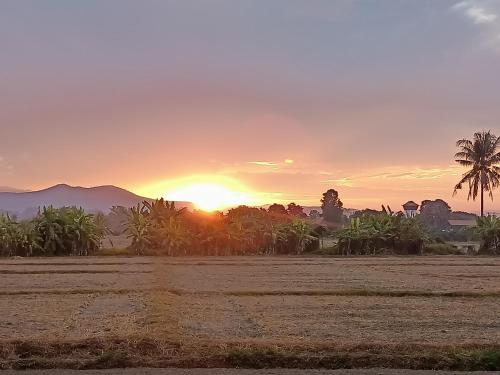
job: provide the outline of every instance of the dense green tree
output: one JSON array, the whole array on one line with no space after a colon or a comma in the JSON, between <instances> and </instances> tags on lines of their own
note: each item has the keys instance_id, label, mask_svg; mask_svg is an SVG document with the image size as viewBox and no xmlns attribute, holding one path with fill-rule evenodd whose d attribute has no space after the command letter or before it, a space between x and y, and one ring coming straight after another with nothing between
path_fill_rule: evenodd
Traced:
<instances>
[{"instance_id":1,"label":"dense green tree","mask_svg":"<svg viewBox=\"0 0 500 375\"><path fill-rule=\"evenodd\" d=\"M451 228L449 221L451 217L452 210L448 203L441 199L437 199L435 200L425 200L421 202L420 209L420 219L423 224L430 230L435 230L439 231L446 230L450 230Z\"/></svg>"},{"instance_id":2,"label":"dense green tree","mask_svg":"<svg viewBox=\"0 0 500 375\"><path fill-rule=\"evenodd\" d=\"M304 213L304 211L303 207L292 202L288 204L286 212L290 215L296 217L300 218L304 218L308 216Z\"/></svg>"},{"instance_id":3,"label":"dense green tree","mask_svg":"<svg viewBox=\"0 0 500 375\"><path fill-rule=\"evenodd\" d=\"M323 195L321 201L322 205L321 206L324 220L328 222L340 224L342 223L343 211L343 204L339 197L338 192L334 189L328 189Z\"/></svg>"},{"instance_id":4,"label":"dense green tree","mask_svg":"<svg viewBox=\"0 0 500 375\"><path fill-rule=\"evenodd\" d=\"M309 213L309 218L312 220L316 220L320 218L321 217L321 213L317 210L316 209L312 209Z\"/></svg>"},{"instance_id":5,"label":"dense green tree","mask_svg":"<svg viewBox=\"0 0 500 375\"><path fill-rule=\"evenodd\" d=\"M368 216L378 215L382 212L372 209L366 208L366 209L355 211L350 217L351 219L360 218Z\"/></svg>"},{"instance_id":6,"label":"dense green tree","mask_svg":"<svg viewBox=\"0 0 500 375\"><path fill-rule=\"evenodd\" d=\"M270 205L268 209L268 212L272 214L281 215L286 215L287 213L287 211L284 205L275 203L271 205Z\"/></svg>"}]
</instances>

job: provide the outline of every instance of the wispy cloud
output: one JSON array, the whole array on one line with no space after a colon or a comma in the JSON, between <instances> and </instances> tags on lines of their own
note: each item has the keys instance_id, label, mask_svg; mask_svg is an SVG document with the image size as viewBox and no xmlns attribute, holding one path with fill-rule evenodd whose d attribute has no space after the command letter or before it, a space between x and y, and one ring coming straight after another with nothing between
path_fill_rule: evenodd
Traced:
<instances>
[{"instance_id":1,"label":"wispy cloud","mask_svg":"<svg viewBox=\"0 0 500 375\"><path fill-rule=\"evenodd\" d=\"M275 167L275 168L294 165L293 164L296 162L292 159L286 159L281 162L267 161L252 161L246 162L249 164L267 167Z\"/></svg>"},{"instance_id":2,"label":"wispy cloud","mask_svg":"<svg viewBox=\"0 0 500 375\"><path fill-rule=\"evenodd\" d=\"M343 177L345 178L334 179L330 179L321 181L321 183L328 184L333 184L336 186L349 187L353 187L353 181L352 179L348 177Z\"/></svg>"},{"instance_id":3,"label":"wispy cloud","mask_svg":"<svg viewBox=\"0 0 500 375\"><path fill-rule=\"evenodd\" d=\"M262 166L267 166L274 167L278 165L277 163L266 161L249 161L248 164L250 164Z\"/></svg>"},{"instance_id":4,"label":"wispy cloud","mask_svg":"<svg viewBox=\"0 0 500 375\"><path fill-rule=\"evenodd\" d=\"M474 0L467 0L459 2L453 5L452 9L457 11L461 11L470 19L476 24L486 24L493 23L497 20L499 16L493 9L487 8L487 3L482 1Z\"/></svg>"},{"instance_id":5,"label":"wispy cloud","mask_svg":"<svg viewBox=\"0 0 500 375\"><path fill-rule=\"evenodd\" d=\"M379 175L374 175L369 178L399 179L437 179L445 176L454 175L460 174L459 167L455 166L448 166L450 167L438 168L420 168L418 167L410 169L404 172L393 172L383 173Z\"/></svg>"},{"instance_id":6,"label":"wispy cloud","mask_svg":"<svg viewBox=\"0 0 500 375\"><path fill-rule=\"evenodd\" d=\"M460 13L478 27L483 46L499 51L500 51L500 1L496 0L465 0L455 4L450 8L455 12Z\"/></svg>"},{"instance_id":7,"label":"wispy cloud","mask_svg":"<svg viewBox=\"0 0 500 375\"><path fill-rule=\"evenodd\" d=\"M394 167L386 168L390 170L377 173L363 174L329 179L321 181L323 183L333 184L337 186L350 187L363 186L370 183L368 181L385 180L436 180L448 176L458 176L461 172L460 167L451 165L451 166L439 168L424 168L416 167L412 168L398 167Z\"/></svg>"}]
</instances>

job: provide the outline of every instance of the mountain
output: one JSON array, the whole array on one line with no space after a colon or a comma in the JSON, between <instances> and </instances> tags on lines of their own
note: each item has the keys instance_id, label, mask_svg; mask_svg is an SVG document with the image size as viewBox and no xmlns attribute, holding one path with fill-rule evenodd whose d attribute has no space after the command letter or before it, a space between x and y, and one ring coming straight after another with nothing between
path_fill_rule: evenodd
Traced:
<instances>
[{"instance_id":1,"label":"mountain","mask_svg":"<svg viewBox=\"0 0 500 375\"><path fill-rule=\"evenodd\" d=\"M8 186L0 186L0 193L3 192L27 192L30 190L27 190L19 189Z\"/></svg>"},{"instance_id":2,"label":"mountain","mask_svg":"<svg viewBox=\"0 0 500 375\"><path fill-rule=\"evenodd\" d=\"M20 218L32 217L37 212L39 207L47 206L51 205L55 207L74 206L81 207L90 212L102 212L107 213L112 206L117 206L132 207L145 200L153 200L150 198L142 197L126 190L112 185L93 187L88 188L82 187L75 187L64 184L60 184L39 191L19 192L0 192L0 211L16 214ZM176 202L176 206L180 208L185 207L192 207L192 204L188 202Z\"/></svg>"}]
</instances>

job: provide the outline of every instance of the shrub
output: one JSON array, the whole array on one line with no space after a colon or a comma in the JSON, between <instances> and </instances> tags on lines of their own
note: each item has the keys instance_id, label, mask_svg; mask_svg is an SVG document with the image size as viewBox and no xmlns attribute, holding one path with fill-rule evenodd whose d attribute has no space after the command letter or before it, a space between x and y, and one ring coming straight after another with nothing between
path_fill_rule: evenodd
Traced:
<instances>
[{"instance_id":1,"label":"shrub","mask_svg":"<svg viewBox=\"0 0 500 375\"><path fill-rule=\"evenodd\" d=\"M85 213L83 209L74 207L57 209L52 207L44 207L33 220L17 222L8 215L0 215L0 255L7 256L38 256L43 255L47 256L66 255L92 255L99 249L105 230L98 218L93 215Z\"/></svg>"},{"instance_id":2,"label":"shrub","mask_svg":"<svg viewBox=\"0 0 500 375\"><path fill-rule=\"evenodd\" d=\"M338 244L340 254L345 255L371 255L389 252L401 254L422 254L424 242L427 238L426 234L417 218L408 218L401 215L394 215L392 212L384 210L384 212L377 214L359 217L351 220L349 227L340 231Z\"/></svg>"},{"instance_id":3,"label":"shrub","mask_svg":"<svg viewBox=\"0 0 500 375\"><path fill-rule=\"evenodd\" d=\"M487 253L500 254L500 218L493 216L488 216L484 217L479 217L477 220L477 231L481 237L481 244L480 253Z\"/></svg>"},{"instance_id":4,"label":"shrub","mask_svg":"<svg viewBox=\"0 0 500 375\"><path fill-rule=\"evenodd\" d=\"M438 243L433 243L429 244L425 244L423 253L429 255L463 255L463 252L455 246L451 245L452 244Z\"/></svg>"}]
</instances>

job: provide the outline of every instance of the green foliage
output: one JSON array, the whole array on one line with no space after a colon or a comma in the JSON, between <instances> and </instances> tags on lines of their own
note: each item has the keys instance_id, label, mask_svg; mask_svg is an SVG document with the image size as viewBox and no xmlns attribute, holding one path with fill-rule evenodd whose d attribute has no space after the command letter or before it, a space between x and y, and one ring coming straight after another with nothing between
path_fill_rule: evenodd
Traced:
<instances>
[{"instance_id":1,"label":"green foliage","mask_svg":"<svg viewBox=\"0 0 500 375\"><path fill-rule=\"evenodd\" d=\"M500 254L500 218L493 216L489 216L485 217L479 217L477 220L477 230L481 238L481 251L486 252L492 252L496 254Z\"/></svg>"},{"instance_id":2,"label":"green foliage","mask_svg":"<svg viewBox=\"0 0 500 375\"><path fill-rule=\"evenodd\" d=\"M371 255L386 252L391 252L405 254L421 254L426 236L421 224L416 218L408 218L400 214L396 215L389 209L384 209L382 213L364 216L351 219L349 227L344 229L339 232L338 250L340 255Z\"/></svg>"},{"instance_id":3,"label":"green foliage","mask_svg":"<svg viewBox=\"0 0 500 375\"><path fill-rule=\"evenodd\" d=\"M33 220L17 222L7 215L0 215L0 256L37 256L44 255L48 256L65 255L92 255L98 250L105 233L102 217L87 214L83 209L74 207L57 209L52 207L44 207Z\"/></svg>"},{"instance_id":4,"label":"green foliage","mask_svg":"<svg viewBox=\"0 0 500 375\"><path fill-rule=\"evenodd\" d=\"M30 256L37 255L42 250L41 245L41 239L39 233L37 232L33 222L17 222L8 215L0 215L0 256Z\"/></svg>"},{"instance_id":5,"label":"green foliage","mask_svg":"<svg viewBox=\"0 0 500 375\"><path fill-rule=\"evenodd\" d=\"M449 230L428 230L429 235L435 242L442 243L449 241L458 242L465 242L478 241L480 240L480 236L475 228L471 227L460 227L458 228L453 228Z\"/></svg>"},{"instance_id":6,"label":"green foliage","mask_svg":"<svg viewBox=\"0 0 500 375\"><path fill-rule=\"evenodd\" d=\"M450 244L442 243L429 243L424 246L423 253L429 255L462 255L463 253L457 247Z\"/></svg>"},{"instance_id":7,"label":"green foliage","mask_svg":"<svg viewBox=\"0 0 500 375\"><path fill-rule=\"evenodd\" d=\"M133 241L131 246L137 254L157 254L173 256L178 255L231 255L254 254L300 254L310 247L317 238L310 225L302 218L287 214L280 209L268 211L260 208L241 206L230 210L225 214L219 212L211 213L197 211L189 212L183 209L176 209L174 203L161 200L150 203L146 202L129 210L125 227L129 237Z\"/></svg>"},{"instance_id":8,"label":"green foliage","mask_svg":"<svg viewBox=\"0 0 500 375\"><path fill-rule=\"evenodd\" d=\"M149 228L151 224L151 219L143 213L143 209L138 203L137 207L133 207L128 211L126 224L126 230L128 238L132 240L131 247L135 250L136 254L141 255L146 251L152 241L151 235L149 232Z\"/></svg>"}]
</instances>

